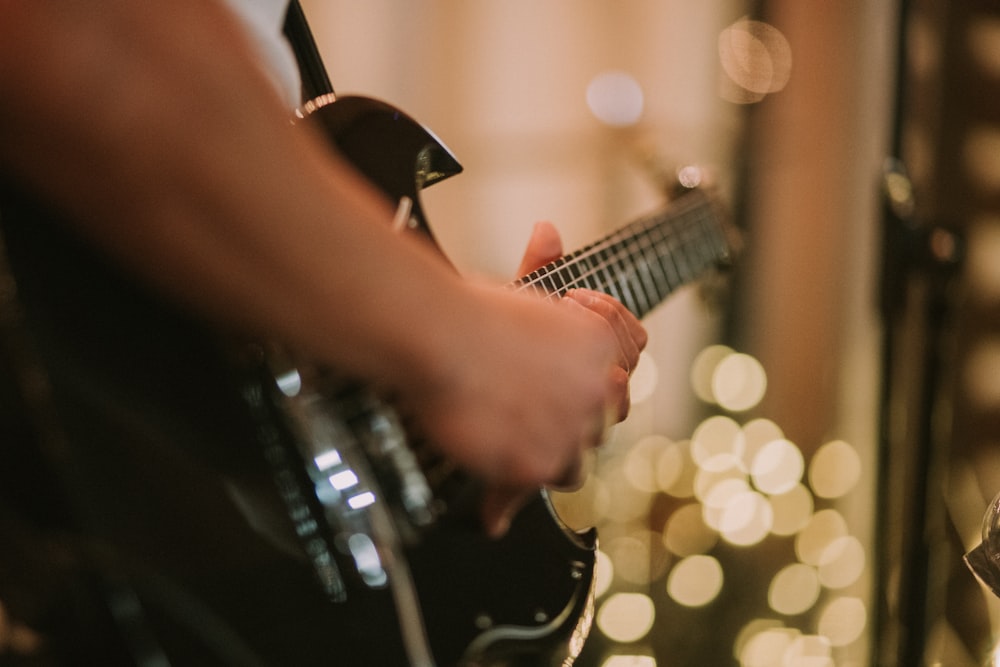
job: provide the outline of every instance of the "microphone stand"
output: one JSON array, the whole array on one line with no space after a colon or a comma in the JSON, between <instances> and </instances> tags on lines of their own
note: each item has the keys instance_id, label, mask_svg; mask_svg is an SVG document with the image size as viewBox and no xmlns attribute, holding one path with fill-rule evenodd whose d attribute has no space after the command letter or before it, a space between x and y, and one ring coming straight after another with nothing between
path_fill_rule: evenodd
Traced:
<instances>
[{"instance_id":1,"label":"microphone stand","mask_svg":"<svg viewBox=\"0 0 1000 667\"><path fill-rule=\"evenodd\" d=\"M913 186L899 159L888 159L882 175L882 253L878 305L882 321L881 368L874 537L874 571L873 664L907 667L922 667L931 617L940 610L942 599L937 555L947 544L942 492L948 449L938 427L948 353L953 278L963 261L963 240L944 225L923 220L919 214ZM900 0L896 102L893 121L892 153L900 156L905 94L905 30L909 1Z\"/></svg>"}]
</instances>

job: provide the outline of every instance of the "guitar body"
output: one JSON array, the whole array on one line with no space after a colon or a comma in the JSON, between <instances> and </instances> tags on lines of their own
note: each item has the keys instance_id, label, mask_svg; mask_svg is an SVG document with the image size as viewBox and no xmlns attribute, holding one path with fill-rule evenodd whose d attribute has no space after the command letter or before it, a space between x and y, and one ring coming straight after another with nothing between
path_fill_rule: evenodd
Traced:
<instances>
[{"instance_id":1,"label":"guitar body","mask_svg":"<svg viewBox=\"0 0 1000 667\"><path fill-rule=\"evenodd\" d=\"M59 426L45 425L46 488L36 493L54 509L37 526L60 536L51 557L39 558L39 576L50 578L47 603L57 609L80 581L89 581L108 611L107 636L66 639L70 662L84 664L89 656L115 665L106 643L116 639L124 648L115 654L124 664L164 656L174 664L499 665L557 665L579 652L592 612L596 535L568 532L540 491L502 540L489 540L468 521L468 512L442 510L436 501L428 505L434 515L418 526L394 527L407 522L385 504L408 491L371 461L355 413L343 419L344 387L318 381L292 396L278 386L268 353L227 342L182 311L139 286L80 239L55 214L25 193L4 193L0 221L25 327L48 382ZM432 238L419 206L419 189L460 171L458 163L427 130L390 106L363 97L313 104L303 122L320 124L333 144L393 200L413 203L405 225ZM332 487L308 438L340 420L351 443L327 450L353 465L376 499L370 509L347 508ZM9 442L0 449L0 466L21 461Z\"/></svg>"}]
</instances>

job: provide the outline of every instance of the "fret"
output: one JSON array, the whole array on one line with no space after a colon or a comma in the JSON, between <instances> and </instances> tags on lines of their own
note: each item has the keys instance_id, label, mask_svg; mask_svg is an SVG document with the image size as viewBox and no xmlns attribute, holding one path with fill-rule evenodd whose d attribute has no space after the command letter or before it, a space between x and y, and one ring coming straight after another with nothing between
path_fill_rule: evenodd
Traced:
<instances>
[{"instance_id":1,"label":"fret","mask_svg":"<svg viewBox=\"0 0 1000 667\"><path fill-rule=\"evenodd\" d=\"M580 261L584 268L584 279L583 284L590 289L603 290L604 286L604 282L598 273L601 266L600 259L592 249L589 253L581 256Z\"/></svg>"},{"instance_id":2,"label":"fret","mask_svg":"<svg viewBox=\"0 0 1000 667\"><path fill-rule=\"evenodd\" d=\"M655 289L650 267L645 255L640 255L639 259L636 263L636 272L638 279L638 283L641 287L644 295L643 306L642 310L635 313L637 316L641 317L652 310L652 308L662 300L662 296Z\"/></svg>"},{"instance_id":3,"label":"fret","mask_svg":"<svg viewBox=\"0 0 1000 667\"><path fill-rule=\"evenodd\" d=\"M630 284L628 273L621 264L621 259L617 262L613 262L611 270L615 276L614 284L617 286L617 290L621 295L621 301L632 313L636 312L638 308L636 299Z\"/></svg>"},{"instance_id":4,"label":"fret","mask_svg":"<svg viewBox=\"0 0 1000 667\"><path fill-rule=\"evenodd\" d=\"M573 255L572 260L567 262L567 268L572 268L572 274L574 277L574 286L579 286L584 277L587 268L584 263L579 260L580 256L584 253L579 252Z\"/></svg>"},{"instance_id":5,"label":"fret","mask_svg":"<svg viewBox=\"0 0 1000 667\"><path fill-rule=\"evenodd\" d=\"M542 286L544 291L549 294L558 294L558 289L553 279L553 275L557 274L550 272L546 273L542 280Z\"/></svg>"},{"instance_id":6,"label":"fret","mask_svg":"<svg viewBox=\"0 0 1000 667\"><path fill-rule=\"evenodd\" d=\"M560 273L563 277L564 281L564 286L563 291L571 289L579 278L580 274L580 268L573 260L574 255L567 255L549 265L545 269Z\"/></svg>"},{"instance_id":7,"label":"fret","mask_svg":"<svg viewBox=\"0 0 1000 667\"><path fill-rule=\"evenodd\" d=\"M625 296L618 288L617 282L609 267L609 263L605 259L606 253L599 253L601 260L598 265L597 272L598 277L602 280L603 291L607 292L617 300L623 303L626 302ZM603 278L600 276L603 272Z\"/></svg>"},{"instance_id":8,"label":"fret","mask_svg":"<svg viewBox=\"0 0 1000 667\"><path fill-rule=\"evenodd\" d=\"M693 243L693 248L696 254L695 256L699 266L703 266L717 261L719 256L716 245L714 242L714 236L710 236L705 243L704 239L699 243ZM710 221L703 215L698 217L697 222L700 228L704 229Z\"/></svg>"},{"instance_id":9,"label":"fret","mask_svg":"<svg viewBox=\"0 0 1000 667\"><path fill-rule=\"evenodd\" d=\"M595 251L592 256L595 259L592 261L594 277L598 284L600 290L604 291L609 293L617 299L620 299L620 295L613 293L611 289L614 285L613 280L608 270L606 259L604 251Z\"/></svg>"},{"instance_id":10,"label":"fret","mask_svg":"<svg viewBox=\"0 0 1000 667\"><path fill-rule=\"evenodd\" d=\"M693 275L693 271L689 264L686 250L687 246L685 239L685 235L682 231L678 236L678 241L676 250L671 256L675 263L680 284L689 281Z\"/></svg>"},{"instance_id":11,"label":"fret","mask_svg":"<svg viewBox=\"0 0 1000 667\"><path fill-rule=\"evenodd\" d=\"M625 304L632 313L643 313L650 311L649 296L646 292L646 288L642 280L639 275L639 264L634 261L627 263L622 259L618 259L619 278L617 278L627 286L630 297L629 303ZM634 254L628 253L633 258Z\"/></svg>"},{"instance_id":12,"label":"fret","mask_svg":"<svg viewBox=\"0 0 1000 667\"><path fill-rule=\"evenodd\" d=\"M568 285L568 289L577 288L585 286L586 277L589 270L585 261L581 258L582 252L579 252L568 258L564 269L570 272L572 279Z\"/></svg>"},{"instance_id":13,"label":"fret","mask_svg":"<svg viewBox=\"0 0 1000 667\"><path fill-rule=\"evenodd\" d=\"M678 269L674 251L660 255L659 259L659 263L663 270L666 279L665 286L666 286L665 295L670 293L682 284L682 281Z\"/></svg>"},{"instance_id":14,"label":"fret","mask_svg":"<svg viewBox=\"0 0 1000 667\"><path fill-rule=\"evenodd\" d=\"M697 229L692 233L700 233L698 238L694 240L701 242L691 244L695 252L695 256L701 266L711 261L713 247L711 234L706 238L705 230L709 221L703 211L694 217L694 225Z\"/></svg>"},{"instance_id":15,"label":"fret","mask_svg":"<svg viewBox=\"0 0 1000 667\"><path fill-rule=\"evenodd\" d=\"M613 247L618 248L614 255L614 270L621 290L625 297L625 305L633 313L638 312L640 308L636 292L636 287L640 287L634 279L634 263L628 250L628 240L617 242Z\"/></svg>"},{"instance_id":16,"label":"fret","mask_svg":"<svg viewBox=\"0 0 1000 667\"><path fill-rule=\"evenodd\" d=\"M653 244L654 253L653 258L654 264L659 270L661 279L659 286L662 298L669 294L680 284L673 258L672 259L677 231L673 231L673 235L667 235L667 231L661 224L649 229L649 234ZM678 223L683 222L685 218L679 218Z\"/></svg>"},{"instance_id":17,"label":"fret","mask_svg":"<svg viewBox=\"0 0 1000 667\"><path fill-rule=\"evenodd\" d=\"M517 284L519 289L529 289L536 293L539 296L544 296L545 294L542 289L538 286L537 281L540 275L540 270L537 270L519 280Z\"/></svg>"},{"instance_id":18,"label":"fret","mask_svg":"<svg viewBox=\"0 0 1000 667\"><path fill-rule=\"evenodd\" d=\"M670 290L663 288L667 283L667 279L654 244L644 244L642 254L642 266L645 268L651 282L652 292L655 298L655 303L658 303L667 296Z\"/></svg>"},{"instance_id":19,"label":"fret","mask_svg":"<svg viewBox=\"0 0 1000 667\"><path fill-rule=\"evenodd\" d=\"M560 295L565 292L566 282L563 273L560 271L551 271L547 274L549 278L552 290L552 293Z\"/></svg>"}]
</instances>

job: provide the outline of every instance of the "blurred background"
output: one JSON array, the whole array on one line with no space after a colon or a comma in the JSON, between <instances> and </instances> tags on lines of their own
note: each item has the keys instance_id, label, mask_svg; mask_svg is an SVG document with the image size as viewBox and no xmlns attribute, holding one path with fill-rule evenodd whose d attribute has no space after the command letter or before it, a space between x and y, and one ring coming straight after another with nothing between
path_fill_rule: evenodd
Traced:
<instances>
[{"instance_id":1,"label":"blurred background","mask_svg":"<svg viewBox=\"0 0 1000 667\"><path fill-rule=\"evenodd\" d=\"M595 456L584 488L556 499L562 515L571 525L599 527L601 550L596 623L579 665L610 667L720 665L801 667L1000 664L994 653L1000 609L961 560L979 541L983 514L1000 484L1000 9L984 0L802 2L798 0L742 1L450 0L308 0L303 3L338 94L368 94L394 103L431 128L465 165L465 174L425 191L424 204L443 249L460 271L501 281L511 280L534 221L552 220L571 251L663 204L681 166L707 167L745 243L736 266L723 281L682 288L645 320L652 339L633 379L633 412Z\"/></svg>"}]
</instances>

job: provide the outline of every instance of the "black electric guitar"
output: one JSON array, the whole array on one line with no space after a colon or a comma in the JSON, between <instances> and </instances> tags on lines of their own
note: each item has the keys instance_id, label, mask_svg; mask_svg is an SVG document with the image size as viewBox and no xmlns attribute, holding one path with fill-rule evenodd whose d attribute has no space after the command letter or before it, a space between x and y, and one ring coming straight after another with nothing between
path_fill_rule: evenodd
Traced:
<instances>
[{"instance_id":1,"label":"black electric guitar","mask_svg":"<svg viewBox=\"0 0 1000 667\"><path fill-rule=\"evenodd\" d=\"M51 490L72 506L80 565L108 591L110 609L132 653L169 659L176 664L527 665L568 664L581 648L592 618L596 533L569 531L559 520L543 490L518 516L505 539L488 540L472 521L477 485L408 431L390 404L362 385L344 380L285 349L226 340L128 279L28 195L8 192L0 220L18 296L6 304L33 342L23 364L48 377L50 410L60 421L46 453L52 470ZM678 288L730 258L729 235L712 197L692 189L661 209L513 283L551 299L576 286L605 291L642 317ZM420 206L419 190L462 170L456 160L430 133L397 109L370 98L325 96L306 106L300 122L320 125L333 145L399 205L398 227L431 236Z\"/></svg>"}]
</instances>

